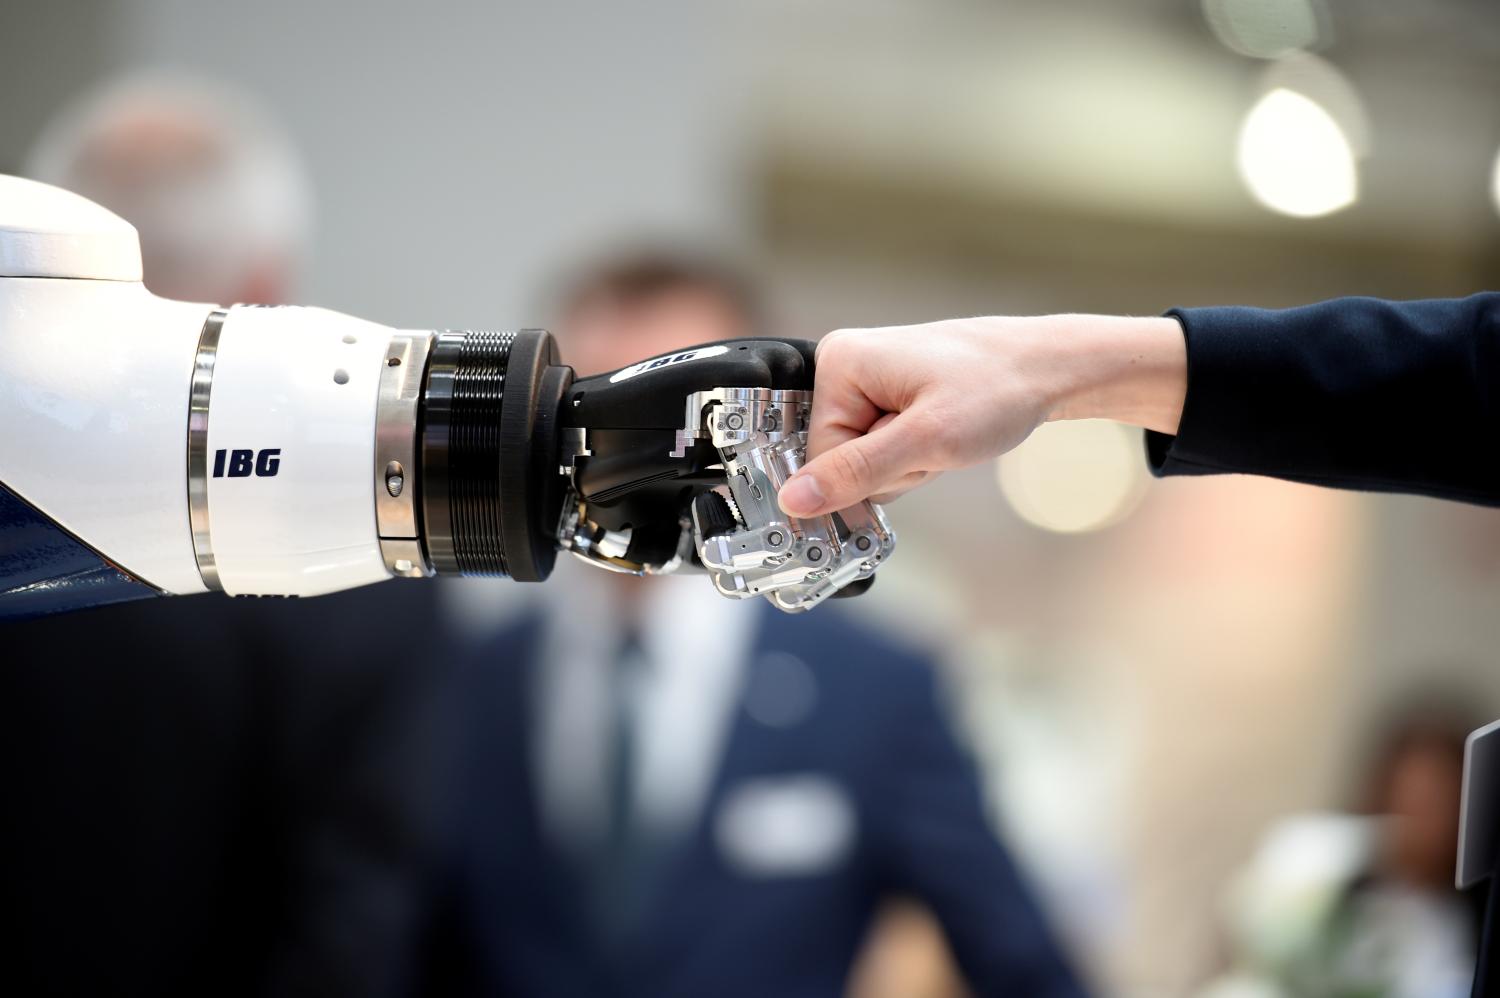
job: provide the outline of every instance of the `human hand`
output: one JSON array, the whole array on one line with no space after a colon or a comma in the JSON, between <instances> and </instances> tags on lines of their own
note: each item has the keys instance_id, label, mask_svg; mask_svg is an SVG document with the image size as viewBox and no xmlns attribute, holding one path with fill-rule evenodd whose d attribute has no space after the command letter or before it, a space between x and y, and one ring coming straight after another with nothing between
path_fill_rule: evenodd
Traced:
<instances>
[{"instance_id":1,"label":"human hand","mask_svg":"<svg viewBox=\"0 0 1500 998\"><path fill-rule=\"evenodd\" d=\"M1045 420L1072 418L1109 418L1171 433L1176 432L1186 388L1186 351L1181 328L1174 319L1061 315L1029 318L998 317L950 320L909 326L837 330L819 344L807 464L781 488L780 503L789 515L807 517L844 509L866 498L885 502L944 470L972 465L1015 447Z\"/></svg>"}]
</instances>

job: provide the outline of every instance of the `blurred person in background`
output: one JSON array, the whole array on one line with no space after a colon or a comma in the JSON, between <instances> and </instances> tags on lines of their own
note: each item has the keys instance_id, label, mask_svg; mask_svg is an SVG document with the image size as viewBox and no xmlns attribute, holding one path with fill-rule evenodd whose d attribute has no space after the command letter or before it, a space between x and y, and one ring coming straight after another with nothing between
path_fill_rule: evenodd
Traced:
<instances>
[{"instance_id":1,"label":"blurred person in background","mask_svg":"<svg viewBox=\"0 0 1500 998\"><path fill-rule=\"evenodd\" d=\"M1205 990L1204 998L1261 995L1283 998L1378 996L1385 998L1461 998L1471 993L1483 898L1454 889L1465 738L1475 725L1467 713L1437 706L1409 707L1378 735L1382 741L1372 759L1358 815L1312 815L1285 819L1270 830L1252 862L1237 881L1229 900L1232 971Z\"/></svg>"},{"instance_id":2,"label":"blurred person in background","mask_svg":"<svg viewBox=\"0 0 1500 998\"><path fill-rule=\"evenodd\" d=\"M464 687L474 716L462 767L457 843L432 947L433 991L526 996L833 996L842 994L880 903L897 895L913 898L935 914L969 989L978 995L1073 996L1082 989L984 812L978 775L943 715L934 664L832 608L790 618L763 603L725 600L696 577L637 579L561 564L535 610L488 641ZM667 254L623 257L584 276L565 297L558 336L579 373L606 371L695 343L755 334L755 304L740 278L723 269Z\"/></svg>"},{"instance_id":3,"label":"blurred person in background","mask_svg":"<svg viewBox=\"0 0 1500 998\"><path fill-rule=\"evenodd\" d=\"M425 629L400 626L430 616L430 587L393 585L308 600L232 600L220 594L142 601L7 626L0 682L0 781L7 789L0 882L15 927L4 942L4 983L9 994L214 995L381 995L402 989L422 838L424 766L441 660ZM304 254L309 227L309 184L289 137L248 97L211 81L152 72L109 83L60 114L39 141L29 173L100 202L136 225L142 241L145 283L156 293L193 301L275 304L286 299Z\"/></svg>"},{"instance_id":4,"label":"blurred person in background","mask_svg":"<svg viewBox=\"0 0 1500 998\"><path fill-rule=\"evenodd\" d=\"M139 229L145 282L158 295L179 300L218 303L280 304L289 300L306 251L312 220L311 190L302 160L286 132L249 96L204 78L158 70L129 75L72 104L53 119L37 142L26 168L28 176L80 193L114 211Z\"/></svg>"}]
</instances>

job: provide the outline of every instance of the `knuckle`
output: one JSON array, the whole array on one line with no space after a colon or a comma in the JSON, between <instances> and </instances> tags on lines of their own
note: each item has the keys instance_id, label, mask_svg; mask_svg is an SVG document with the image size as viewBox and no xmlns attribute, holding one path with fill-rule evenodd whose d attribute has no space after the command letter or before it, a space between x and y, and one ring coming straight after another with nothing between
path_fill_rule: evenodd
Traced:
<instances>
[{"instance_id":1,"label":"knuckle","mask_svg":"<svg viewBox=\"0 0 1500 998\"><path fill-rule=\"evenodd\" d=\"M819 342L815 352L815 357L821 362L825 362L831 358L841 358L846 351L852 330L846 329L836 329L824 335Z\"/></svg>"},{"instance_id":2,"label":"knuckle","mask_svg":"<svg viewBox=\"0 0 1500 998\"><path fill-rule=\"evenodd\" d=\"M869 457L862 448L855 446L845 446L829 454L835 478L840 487L856 489L864 485L869 484L873 470Z\"/></svg>"}]
</instances>

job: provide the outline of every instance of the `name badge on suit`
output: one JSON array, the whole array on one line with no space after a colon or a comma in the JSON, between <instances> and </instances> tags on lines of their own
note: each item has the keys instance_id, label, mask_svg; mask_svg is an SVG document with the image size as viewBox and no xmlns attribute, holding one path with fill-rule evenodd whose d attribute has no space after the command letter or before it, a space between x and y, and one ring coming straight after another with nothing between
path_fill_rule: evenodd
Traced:
<instances>
[{"instance_id":1,"label":"name badge on suit","mask_svg":"<svg viewBox=\"0 0 1500 998\"><path fill-rule=\"evenodd\" d=\"M746 877L760 878L814 876L834 870L852 854L858 829L858 820L852 798L840 783L823 774L805 773L749 779L727 789L714 821L715 842L727 866Z\"/></svg>"}]
</instances>

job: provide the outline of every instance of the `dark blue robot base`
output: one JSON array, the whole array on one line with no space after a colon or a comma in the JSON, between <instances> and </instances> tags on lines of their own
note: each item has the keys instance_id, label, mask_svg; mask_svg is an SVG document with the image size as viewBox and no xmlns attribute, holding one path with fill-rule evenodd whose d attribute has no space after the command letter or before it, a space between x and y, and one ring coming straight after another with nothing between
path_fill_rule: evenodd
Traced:
<instances>
[{"instance_id":1,"label":"dark blue robot base","mask_svg":"<svg viewBox=\"0 0 1500 998\"><path fill-rule=\"evenodd\" d=\"M156 589L126 574L11 491L0 485L0 621L15 620L160 595Z\"/></svg>"}]
</instances>

